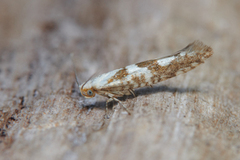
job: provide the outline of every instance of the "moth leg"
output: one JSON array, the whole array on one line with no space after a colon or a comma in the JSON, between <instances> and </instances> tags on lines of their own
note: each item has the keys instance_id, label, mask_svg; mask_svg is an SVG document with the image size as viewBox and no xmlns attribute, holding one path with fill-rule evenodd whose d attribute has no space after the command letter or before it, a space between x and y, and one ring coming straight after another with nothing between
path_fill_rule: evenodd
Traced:
<instances>
[{"instance_id":1,"label":"moth leg","mask_svg":"<svg viewBox=\"0 0 240 160\"><path fill-rule=\"evenodd\" d=\"M129 115L131 115L130 111L125 107L127 106L124 106L121 102L121 101L114 97L111 98L116 101L127 111Z\"/></svg>"},{"instance_id":2,"label":"moth leg","mask_svg":"<svg viewBox=\"0 0 240 160\"><path fill-rule=\"evenodd\" d=\"M110 98L106 101L106 105L105 116L108 120L109 116L108 112L109 114L109 108L107 107L109 107L108 103L114 100L112 99L114 98Z\"/></svg>"},{"instance_id":3,"label":"moth leg","mask_svg":"<svg viewBox=\"0 0 240 160\"><path fill-rule=\"evenodd\" d=\"M129 91L135 98L136 96L133 90L131 89L129 89Z\"/></svg>"}]
</instances>

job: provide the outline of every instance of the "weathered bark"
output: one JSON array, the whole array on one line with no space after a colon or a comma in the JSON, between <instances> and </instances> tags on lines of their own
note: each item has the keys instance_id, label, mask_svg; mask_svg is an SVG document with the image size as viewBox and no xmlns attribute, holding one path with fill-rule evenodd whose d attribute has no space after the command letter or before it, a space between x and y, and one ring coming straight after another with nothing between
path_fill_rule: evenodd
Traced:
<instances>
[{"instance_id":1,"label":"weathered bark","mask_svg":"<svg viewBox=\"0 0 240 160\"><path fill-rule=\"evenodd\" d=\"M116 1L91 1L87 0L73 1L38 1L20 0L15 3L5 0L0 2L0 139L0 159L126 159L240 159L240 116L240 36L239 1L222 1L210 2L185 0L181 1L158 1L150 0L130 1L126 0ZM125 110L121 109L119 103L113 103L109 119L104 119L106 99L99 96L92 99L85 99L78 95L70 54L74 53L74 61L80 82L84 82L94 73L100 74L111 70L142 61L172 54L197 38L213 48L214 55L196 69L185 74L160 83L152 88L142 88L135 91L136 97L126 97L120 98L133 114L128 116Z\"/></svg>"}]
</instances>

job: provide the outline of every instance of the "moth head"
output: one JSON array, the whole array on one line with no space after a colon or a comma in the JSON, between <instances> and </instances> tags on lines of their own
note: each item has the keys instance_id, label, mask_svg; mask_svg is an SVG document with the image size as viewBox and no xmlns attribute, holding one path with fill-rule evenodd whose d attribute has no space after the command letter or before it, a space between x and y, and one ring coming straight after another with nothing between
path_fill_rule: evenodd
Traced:
<instances>
[{"instance_id":1,"label":"moth head","mask_svg":"<svg viewBox=\"0 0 240 160\"><path fill-rule=\"evenodd\" d=\"M85 88L79 87L80 89L81 94L85 97L87 98L91 98L95 96L95 91L91 88Z\"/></svg>"},{"instance_id":2,"label":"moth head","mask_svg":"<svg viewBox=\"0 0 240 160\"><path fill-rule=\"evenodd\" d=\"M95 75L94 74L84 83L81 85L79 85L78 80L76 75L76 71L75 70L75 75L76 81L79 87L79 89L82 95L86 98L90 98L94 97L96 93L95 93L96 91L93 87L91 81L90 82L91 78Z\"/></svg>"},{"instance_id":3,"label":"moth head","mask_svg":"<svg viewBox=\"0 0 240 160\"><path fill-rule=\"evenodd\" d=\"M80 91L83 96L87 98L91 98L95 96L95 92L94 88L90 85L89 86L87 82L89 81L87 81L80 86L79 87Z\"/></svg>"}]
</instances>

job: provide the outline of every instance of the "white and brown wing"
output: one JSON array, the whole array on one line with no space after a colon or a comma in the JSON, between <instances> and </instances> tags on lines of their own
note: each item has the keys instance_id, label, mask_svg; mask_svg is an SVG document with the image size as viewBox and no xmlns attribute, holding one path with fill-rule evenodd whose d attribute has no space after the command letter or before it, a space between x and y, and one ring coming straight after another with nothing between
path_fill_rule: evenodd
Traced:
<instances>
[{"instance_id":1,"label":"white and brown wing","mask_svg":"<svg viewBox=\"0 0 240 160\"><path fill-rule=\"evenodd\" d=\"M183 49L177 52L176 54L162 58L150 60L142 62L135 64L103 74L89 81L89 86L91 86L95 89L98 94L102 95L111 94L117 96L127 95L131 94L131 90L136 88L153 85L159 82L176 76L180 74L185 73L193 69L202 63L213 54L212 48L203 44L203 43L199 41L195 41L190 44Z\"/></svg>"}]
</instances>

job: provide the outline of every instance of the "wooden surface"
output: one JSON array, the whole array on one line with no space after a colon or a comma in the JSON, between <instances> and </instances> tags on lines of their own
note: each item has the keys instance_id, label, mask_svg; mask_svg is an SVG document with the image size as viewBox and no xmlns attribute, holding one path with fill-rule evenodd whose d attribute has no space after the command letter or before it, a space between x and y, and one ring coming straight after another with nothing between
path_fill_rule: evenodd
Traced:
<instances>
[{"instance_id":1,"label":"wooden surface","mask_svg":"<svg viewBox=\"0 0 240 160\"><path fill-rule=\"evenodd\" d=\"M240 43L239 39L240 35L240 2L236 0L222 1L199 1L195 0L171 1L144 0L134 1L123 0L119 1L94 0L62 1L44 0L40 1L20 0L15 3L5 0L0 2L0 119L0 159L66 159L70 160L81 159L103 160L108 159L129 159L133 160L146 159L192 159L240 159ZM110 119L104 119L106 99L99 96L88 100L78 94L73 71L70 53L74 53L74 60L80 82L83 82L96 72L99 74L131 64L145 60L169 55L181 49L191 42L198 39L213 48L214 54L206 63L187 73L158 84L151 88L143 88L135 91L137 98L125 97L121 99L133 114L129 116L116 102L110 111Z\"/></svg>"}]
</instances>

